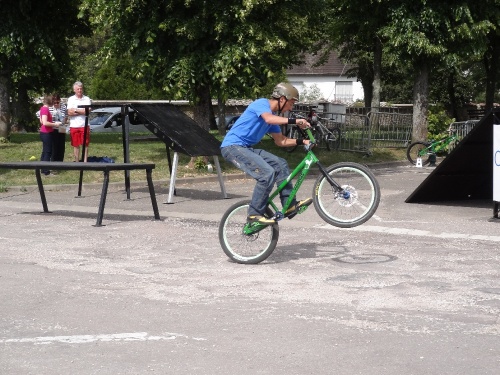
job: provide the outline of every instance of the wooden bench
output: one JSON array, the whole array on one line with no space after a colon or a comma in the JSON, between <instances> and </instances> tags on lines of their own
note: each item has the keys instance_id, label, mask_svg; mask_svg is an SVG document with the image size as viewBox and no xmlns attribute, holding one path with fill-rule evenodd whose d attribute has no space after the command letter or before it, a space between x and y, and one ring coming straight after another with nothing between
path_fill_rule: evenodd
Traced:
<instances>
[{"instance_id":1,"label":"wooden bench","mask_svg":"<svg viewBox=\"0 0 500 375\"><path fill-rule=\"evenodd\" d=\"M109 183L109 175L110 171L120 171L145 170L150 195L154 213L154 218L159 221L160 219L152 178L152 171L155 167L155 164L113 163L77 162L49 162L36 161L32 162L4 162L0 163L0 168L5 169L31 169L35 170L36 178L43 207L44 213L49 213L41 175L41 170L76 170L81 172L86 171L103 171L104 177L100 201L97 218L96 226L101 226ZM127 191L127 199L130 195L128 189ZM126 189L130 188L128 183Z\"/></svg>"}]
</instances>

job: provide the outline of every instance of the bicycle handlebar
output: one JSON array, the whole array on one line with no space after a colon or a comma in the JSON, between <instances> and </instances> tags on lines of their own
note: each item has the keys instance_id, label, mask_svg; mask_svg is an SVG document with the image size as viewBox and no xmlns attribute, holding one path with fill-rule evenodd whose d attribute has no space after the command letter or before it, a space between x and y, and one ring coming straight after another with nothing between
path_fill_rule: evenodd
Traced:
<instances>
[{"instance_id":1,"label":"bicycle handlebar","mask_svg":"<svg viewBox=\"0 0 500 375\"><path fill-rule=\"evenodd\" d=\"M310 144L308 145L304 145L307 152L315 143L315 139L313 135L310 127L309 127L305 129L300 129L307 134L309 141L310 139Z\"/></svg>"}]
</instances>

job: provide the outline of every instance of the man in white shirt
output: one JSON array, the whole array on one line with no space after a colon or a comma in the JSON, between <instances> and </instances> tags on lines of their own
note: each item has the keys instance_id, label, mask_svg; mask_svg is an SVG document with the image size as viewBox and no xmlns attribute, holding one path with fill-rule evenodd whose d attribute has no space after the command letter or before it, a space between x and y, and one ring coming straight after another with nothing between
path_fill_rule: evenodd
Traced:
<instances>
[{"instance_id":1,"label":"man in white shirt","mask_svg":"<svg viewBox=\"0 0 500 375\"><path fill-rule=\"evenodd\" d=\"M68 117L69 115L71 144L73 148L74 161L78 163L80 155L80 148L83 144L85 127L85 108L77 108L81 105L91 105L91 99L83 94L83 83L77 80L73 85L74 95L68 98L67 105ZM86 162L88 157L88 148L90 140L90 128L88 126L87 130L85 146L85 152L83 157L83 161Z\"/></svg>"}]
</instances>

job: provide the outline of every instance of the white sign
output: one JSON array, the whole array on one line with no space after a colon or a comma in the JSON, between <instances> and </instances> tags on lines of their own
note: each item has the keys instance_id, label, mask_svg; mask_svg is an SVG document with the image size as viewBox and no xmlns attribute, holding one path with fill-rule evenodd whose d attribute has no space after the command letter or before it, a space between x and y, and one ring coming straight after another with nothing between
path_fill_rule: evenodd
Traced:
<instances>
[{"instance_id":1,"label":"white sign","mask_svg":"<svg viewBox=\"0 0 500 375\"><path fill-rule=\"evenodd\" d=\"M493 200L500 203L500 124L494 124L493 129Z\"/></svg>"}]
</instances>

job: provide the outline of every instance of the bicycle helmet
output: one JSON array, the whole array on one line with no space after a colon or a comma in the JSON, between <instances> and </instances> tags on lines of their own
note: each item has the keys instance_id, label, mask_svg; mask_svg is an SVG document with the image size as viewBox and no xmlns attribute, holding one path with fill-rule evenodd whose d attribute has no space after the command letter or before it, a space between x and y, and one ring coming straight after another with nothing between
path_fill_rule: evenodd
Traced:
<instances>
[{"instance_id":1,"label":"bicycle helmet","mask_svg":"<svg viewBox=\"0 0 500 375\"><path fill-rule=\"evenodd\" d=\"M274 89L272 94L272 98L277 99L278 99L283 96L288 100L294 99L293 100L299 101L299 93L297 89L292 85L288 83L280 82L282 83L277 84Z\"/></svg>"}]
</instances>

